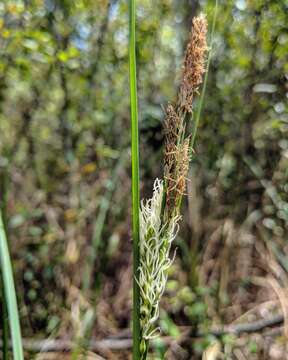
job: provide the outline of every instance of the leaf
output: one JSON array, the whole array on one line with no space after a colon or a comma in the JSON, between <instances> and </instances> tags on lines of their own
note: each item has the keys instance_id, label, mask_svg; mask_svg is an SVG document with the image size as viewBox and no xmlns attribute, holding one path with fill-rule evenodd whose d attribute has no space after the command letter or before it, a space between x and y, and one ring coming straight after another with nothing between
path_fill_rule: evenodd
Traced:
<instances>
[{"instance_id":1,"label":"leaf","mask_svg":"<svg viewBox=\"0 0 288 360\"><path fill-rule=\"evenodd\" d=\"M8 311L10 329L12 342L13 356L13 360L24 360L23 353L20 324L18 311L17 304L16 293L14 283L12 267L7 240L2 218L2 214L0 210L0 258L1 270L4 284L4 288L5 300Z\"/></svg>"},{"instance_id":2,"label":"leaf","mask_svg":"<svg viewBox=\"0 0 288 360\"><path fill-rule=\"evenodd\" d=\"M217 360L218 357L221 353L221 345L219 341L216 341L210 345L204 352L203 355L202 360Z\"/></svg>"},{"instance_id":3,"label":"leaf","mask_svg":"<svg viewBox=\"0 0 288 360\"><path fill-rule=\"evenodd\" d=\"M96 168L96 164L93 162L91 162L86 164L82 167L81 172L82 174L87 175L92 173L95 172Z\"/></svg>"}]
</instances>

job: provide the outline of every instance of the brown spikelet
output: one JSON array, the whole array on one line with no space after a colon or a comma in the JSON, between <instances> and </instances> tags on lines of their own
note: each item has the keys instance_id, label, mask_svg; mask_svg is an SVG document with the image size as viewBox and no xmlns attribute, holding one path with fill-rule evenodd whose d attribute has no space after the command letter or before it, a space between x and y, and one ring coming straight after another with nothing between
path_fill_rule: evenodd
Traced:
<instances>
[{"instance_id":1,"label":"brown spikelet","mask_svg":"<svg viewBox=\"0 0 288 360\"><path fill-rule=\"evenodd\" d=\"M186 190L186 182L189 166L189 150L190 136L185 135L187 119L186 114L192 112L192 103L194 95L197 94L198 87L202 82L202 78L205 71L205 55L207 48L206 40L207 26L206 16L200 15L193 19L190 39L186 49L183 67L182 79L178 96L178 101L175 105L169 104L167 106L164 126L165 134L164 172L166 197L165 212L165 220L169 221L173 216L178 215L180 210L181 200Z\"/></svg>"},{"instance_id":2,"label":"brown spikelet","mask_svg":"<svg viewBox=\"0 0 288 360\"><path fill-rule=\"evenodd\" d=\"M177 187L177 191L181 196L185 194L186 190L186 180L189 168L189 163L190 159L189 154L189 142L190 138L189 137L184 140L184 141L181 147L178 155L179 157L177 163L178 161L178 172Z\"/></svg>"},{"instance_id":3,"label":"brown spikelet","mask_svg":"<svg viewBox=\"0 0 288 360\"><path fill-rule=\"evenodd\" d=\"M173 165L175 162L175 155L176 147L179 137L179 133L181 132L181 128L182 124L181 119L177 114L173 105L169 103L166 110L166 115L164 123L165 141L165 150L164 157L165 171L165 175L171 172Z\"/></svg>"},{"instance_id":4,"label":"brown spikelet","mask_svg":"<svg viewBox=\"0 0 288 360\"><path fill-rule=\"evenodd\" d=\"M165 133L166 143L175 143L177 140L179 133L181 125L181 120L180 118L177 114L173 105L172 104L168 104L166 111L166 115L164 125L164 129Z\"/></svg>"},{"instance_id":5,"label":"brown spikelet","mask_svg":"<svg viewBox=\"0 0 288 360\"><path fill-rule=\"evenodd\" d=\"M166 194L167 215L169 219L175 211L178 212L179 208L180 200L185 193L186 189L186 182L189 166L189 136L182 143L176 144L169 144L170 148L167 145L166 149L171 152L165 154L167 162L165 168Z\"/></svg>"},{"instance_id":6,"label":"brown spikelet","mask_svg":"<svg viewBox=\"0 0 288 360\"><path fill-rule=\"evenodd\" d=\"M202 82L203 75L205 72L205 54L207 50L206 36L207 32L207 21L205 15L201 14L193 19L192 24L192 28L189 41L186 49L183 67L182 79L181 82L179 96L179 104L185 111L192 112L192 103L194 94L196 94L199 86Z\"/></svg>"}]
</instances>

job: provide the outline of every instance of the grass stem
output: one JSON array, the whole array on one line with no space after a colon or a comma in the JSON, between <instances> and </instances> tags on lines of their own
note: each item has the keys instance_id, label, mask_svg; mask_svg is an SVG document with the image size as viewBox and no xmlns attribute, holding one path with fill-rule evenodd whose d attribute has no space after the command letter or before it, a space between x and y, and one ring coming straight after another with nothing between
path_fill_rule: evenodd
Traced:
<instances>
[{"instance_id":1,"label":"grass stem","mask_svg":"<svg viewBox=\"0 0 288 360\"><path fill-rule=\"evenodd\" d=\"M215 0L215 4L214 11L212 27L210 37L210 48L207 63L205 75L202 89L196 114L195 118L195 122L193 128L190 144L190 148L193 150L195 143L198 128L202 110L207 86L207 84L209 69L212 56L212 50L214 37L214 33L215 29L217 16L218 6L218 0Z\"/></svg>"}]
</instances>

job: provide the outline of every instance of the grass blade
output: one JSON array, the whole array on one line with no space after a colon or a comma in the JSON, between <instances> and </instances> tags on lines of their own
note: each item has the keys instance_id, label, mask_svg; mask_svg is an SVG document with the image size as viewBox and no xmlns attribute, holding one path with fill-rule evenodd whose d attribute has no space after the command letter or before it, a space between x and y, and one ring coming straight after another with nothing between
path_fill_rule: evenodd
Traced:
<instances>
[{"instance_id":1,"label":"grass blade","mask_svg":"<svg viewBox=\"0 0 288 360\"><path fill-rule=\"evenodd\" d=\"M4 284L2 274L0 270L1 289L0 292L0 296L2 315L2 340L3 344L2 351L3 360L9 360L9 343L8 345L9 337L9 329L8 318L7 307L5 299L4 288ZM5 217L7 206L7 172L4 171L1 175L0 182L0 192L2 195L2 201L0 205L0 211L2 208L2 215L3 213L2 220L6 230L6 217Z\"/></svg>"},{"instance_id":2,"label":"grass blade","mask_svg":"<svg viewBox=\"0 0 288 360\"><path fill-rule=\"evenodd\" d=\"M15 288L14 284L12 266L10 258L8 246L7 239L3 223L2 214L0 209L0 258L1 270L3 279L4 287L4 291L8 313L9 319L10 330L12 343L13 357L14 360L24 360L23 354L21 334L19 318L17 304Z\"/></svg>"},{"instance_id":3,"label":"grass blade","mask_svg":"<svg viewBox=\"0 0 288 360\"><path fill-rule=\"evenodd\" d=\"M136 0L129 0L129 60L130 80L131 126L131 141L132 163L132 225L133 247L133 359L136 360L140 359L140 290L137 282L139 278L139 272L138 274L139 264L139 210L140 206L139 187L139 141L138 118L137 95L136 61L135 31L136 19L135 11L136 5Z\"/></svg>"},{"instance_id":4,"label":"grass blade","mask_svg":"<svg viewBox=\"0 0 288 360\"><path fill-rule=\"evenodd\" d=\"M140 290L137 281L139 276L138 272L139 264L139 209L140 205L139 186L139 142L138 119L137 94L136 62L135 27L136 20L135 19L135 0L129 0L129 58L130 80L131 132L132 171L132 225L133 247L133 359L136 360L140 359Z\"/></svg>"},{"instance_id":5,"label":"grass blade","mask_svg":"<svg viewBox=\"0 0 288 360\"><path fill-rule=\"evenodd\" d=\"M9 346L8 348L9 330L8 319L7 308L4 293L4 283L1 275L0 273L1 287L1 296L0 301L1 299L2 321L2 339L3 345L2 352L3 360L8 360L9 358Z\"/></svg>"}]
</instances>

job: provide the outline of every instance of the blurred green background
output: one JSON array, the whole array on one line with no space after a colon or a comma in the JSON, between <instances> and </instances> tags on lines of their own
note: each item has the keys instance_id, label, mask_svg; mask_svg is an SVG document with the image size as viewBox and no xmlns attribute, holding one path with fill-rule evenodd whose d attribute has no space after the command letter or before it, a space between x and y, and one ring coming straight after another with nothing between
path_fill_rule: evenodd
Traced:
<instances>
[{"instance_id":1,"label":"blurred green background","mask_svg":"<svg viewBox=\"0 0 288 360\"><path fill-rule=\"evenodd\" d=\"M131 292L130 169L130 126L128 62L128 2L120 0L32 0L28 1L1 1L0 6L0 177L1 205L4 210L14 265L23 336L27 338L100 339L123 333L131 324ZM178 337L187 328L208 330L212 323L230 323L249 311L250 320L281 310L281 293L288 285L288 104L288 3L284 0L231 0L219 2L218 14L208 84L188 184L188 193L183 206L183 223L175 245L178 249L164 298L160 322L165 336ZM181 63L193 16L201 11L207 14L210 31L215 7L214 1L171 0L137 0L137 51L141 160L141 197L150 197L154 178L162 176L163 125L164 111L167 103L175 100L181 72ZM221 339L226 359L274 359L276 349L284 359L283 341L273 337L272 346L264 336L235 338L227 336ZM208 336L197 340L180 339L167 346L158 341L152 359L197 359L212 338ZM128 359L130 353L103 351L102 356L108 359Z\"/></svg>"}]
</instances>

